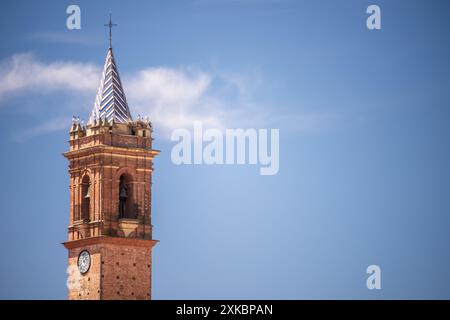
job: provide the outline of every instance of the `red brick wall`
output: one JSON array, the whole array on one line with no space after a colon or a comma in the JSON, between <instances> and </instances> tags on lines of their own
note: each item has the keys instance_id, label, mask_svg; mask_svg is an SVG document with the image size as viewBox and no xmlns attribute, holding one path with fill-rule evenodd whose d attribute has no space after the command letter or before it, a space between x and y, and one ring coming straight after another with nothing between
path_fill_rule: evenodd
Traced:
<instances>
[{"instance_id":1,"label":"red brick wall","mask_svg":"<svg viewBox=\"0 0 450 320\"><path fill-rule=\"evenodd\" d=\"M152 265L151 254L151 248L141 246L125 245L121 245L106 243L98 243L100 244L87 245L77 248L69 249L69 265L73 273L71 276L74 283L69 287L68 298L72 300L102 299L109 300L127 300L134 299L145 300L151 298L151 269ZM79 253L83 250L88 250L91 256L91 265L88 272L82 275L78 270L77 262Z\"/></svg>"},{"instance_id":2,"label":"red brick wall","mask_svg":"<svg viewBox=\"0 0 450 320\"><path fill-rule=\"evenodd\" d=\"M69 251L69 269L74 273L68 280L79 280L79 285L69 289L69 299L150 299L151 279L151 245L136 245L132 242L117 244L106 241L87 244L81 244L82 239L103 239L107 237L115 239L125 239L125 232L119 226L119 191L120 175L125 174L131 178L129 200L136 204L136 230L128 235L127 239L146 240L152 243L151 206L151 195L153 159L159 152L151 149L152 141L150 128L135 123L128 125L122 124L110 127L96 127L70 133L70 150L64 154L69 161L70 187L70 221L68 229L68 240L65 244ZM85 176L89 176L90 184L90 198L89 219L79 220L84 195L82 183ZM84 275L80 275L77 268L78 254L83 249L89 250L91 257L91 269ZM142 131L147 133L143 136Z\"/></svg>"}]
</instances>

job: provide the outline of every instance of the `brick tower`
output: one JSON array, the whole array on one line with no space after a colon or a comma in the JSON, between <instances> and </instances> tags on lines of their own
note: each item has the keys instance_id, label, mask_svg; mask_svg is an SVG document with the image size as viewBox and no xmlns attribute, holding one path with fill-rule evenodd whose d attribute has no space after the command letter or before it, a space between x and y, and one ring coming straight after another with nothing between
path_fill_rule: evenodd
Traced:
<instances>
[{"instance_id":1,"label":"brick tower","mask_svg":"<svg viewBox=\"0 0 450 320\"><path fill-rule=\"evenodd\" d=\"M153 158L160 152L152 148L152 127L148 119L132 119L122 86L110 42L100 85L90 119L86 126L74 117L70 133L70 150L63 155L69 160L70 188L70 221L68 229L68 241L63 244L68 250L68 299L151 299L152 248L158 242L152 238L151 210L151 192L153 165Z\"/></svg>"}]
</instances>

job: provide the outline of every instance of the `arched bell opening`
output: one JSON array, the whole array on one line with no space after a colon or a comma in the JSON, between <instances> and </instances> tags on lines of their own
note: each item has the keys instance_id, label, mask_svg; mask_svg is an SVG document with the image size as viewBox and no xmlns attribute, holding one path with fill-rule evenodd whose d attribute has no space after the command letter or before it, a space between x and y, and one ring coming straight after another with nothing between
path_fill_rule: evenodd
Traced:
<instances>
[{"instance_id":1,"label":"arched bell opening","mask_svg":"<svg viewBox=\"0 0 450 320\"><path fill-rule=\"evenodd\" d=\"M89 176L86 175L82 180L81 189L81 206L80 215L77 220L89 220L90 216L91 198L91 184Z\"/></svg>"},{"instance_id":2,"label":"arched bell opening","mask_svg":"<svg viewBox=\"0 0 450 320\"><path fill-rule=\"evenodd\" d=\"M119 181L119 219L127 218L130 219L137 219L137 209L134 201L132 177L127 174L121 174Z\"/></svg>"}]
</instances>

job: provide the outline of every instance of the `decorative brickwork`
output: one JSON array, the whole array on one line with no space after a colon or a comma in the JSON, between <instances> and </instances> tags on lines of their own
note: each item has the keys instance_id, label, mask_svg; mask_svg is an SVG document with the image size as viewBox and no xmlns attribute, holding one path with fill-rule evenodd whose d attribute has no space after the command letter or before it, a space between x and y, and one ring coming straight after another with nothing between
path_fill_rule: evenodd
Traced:
<instances>
[{"instance_id":1,"label":"decorative brickwork","mask_svg":"<svg viewBox=\"0 0 450 320\"><path fill-rule=\"evenodd\" d=\"M149 120L142 120L122 122L115 122L114 118L108 122L107 118L94 119L85 127L76 120L72 125L69 138L70 150L63 155L69 160L70 190L70 220L68 230L68 241L64 243L69 255L69 299L151 299L151 276L152 256L151 251L156 242L152 237L151 208L151 195L153 164L153 158L160 153L152 148L152 128ZM78 270L78 257L82 250L88 250L90 258L90 266L88 272L82 273ZM108 76L109 69L103 75Z\"/></svg>"},{"instance_id":2,"label":"decorative brickwork","mask_svg":"<svg viewBox=\"0 0 450 320\"><path fill-rule=\"evenodd\" d=\"M116 300L127 299L138 299L143 300L151 298L151 269L152 263L151 250L157 241L114 237L94 237L75 241L69 241L64 244L69 251L69 265L72 266L73 271L72 275L74 284L69 287L69 299L79 300L96 299ZM90 269L82 276L77 269L78 256L82 250L86 250L90 253L91 259Z\"/></svg>"}]
</instances>

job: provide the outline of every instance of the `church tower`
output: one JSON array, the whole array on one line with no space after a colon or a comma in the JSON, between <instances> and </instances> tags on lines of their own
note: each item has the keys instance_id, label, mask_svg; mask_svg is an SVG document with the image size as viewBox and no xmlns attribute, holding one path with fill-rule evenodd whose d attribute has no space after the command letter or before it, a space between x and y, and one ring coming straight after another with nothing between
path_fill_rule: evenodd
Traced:
<instances>
[{"instance_id":1,"label":"church tower","mask_svg":"<svg viewBox=\"0 0 450 320\"><path fill-rule=\"evenodd\" d=\"M86 126L75 117L69 135L70 150L63 155L69 160L70 190L70 220L68 230L68 241L63 244L68 250L68 299L151 299L152 248L158 242L152 238L151 207L151 193L153 166L153 158L160 152L152 148L152 127L150 121L139 116L136 120L132 118L120 79L111 44L111 29L113 25L110 19L110 45L108 49L100 85L89 121Z\"/></svg>"}]
</instances>

